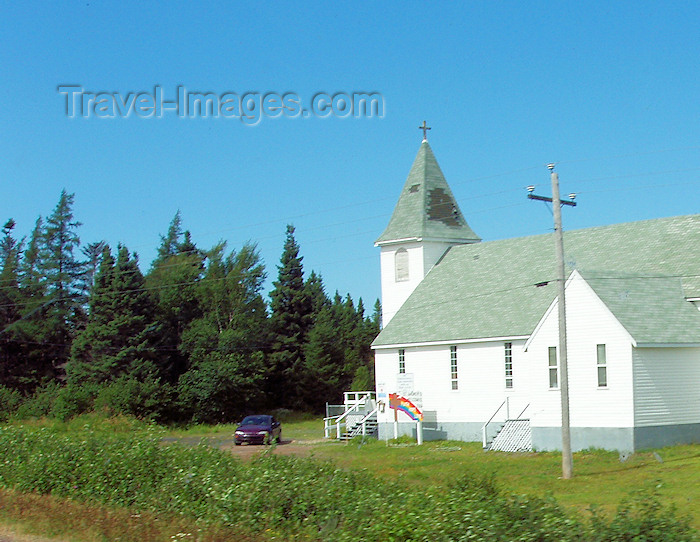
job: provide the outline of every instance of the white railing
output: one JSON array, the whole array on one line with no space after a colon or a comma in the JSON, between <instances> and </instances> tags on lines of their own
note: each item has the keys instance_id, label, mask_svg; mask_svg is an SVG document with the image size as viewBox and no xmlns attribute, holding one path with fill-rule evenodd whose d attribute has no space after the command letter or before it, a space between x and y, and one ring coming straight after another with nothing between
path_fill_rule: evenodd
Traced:
<instances>
[{"instance_id":1,"label":"white railing","mask_svg":"<svg viewBox=\"0 0 700 542\"><path fill-rule=\"evenodd\" d=\"M484 448L486 448L488 444L487 437L487 430L488 426L494 419L505 405L506 416L505 414L505 420L510 420L510 397L507 397L494 412L486 423L482 427L482 443ZM528 402L516 418L511 419L520 419L529 406Z\"/></svg>"},{"instance_id":2,"label":"white railing","mask_svg":"<svg viewBox=\"0 0 700 542\"><path fill-rule=\"evenodd\" d=\"M376 411L375 398L375 392L371 391L362 391L358 392L344 392L344 405L346 410L340 415L336 416L332 416L324 418L324 434L325 438L330 438L330 433L334 428L336 433L336 438L340 439L342 435L342 430L343 426L347 426L347 420L348 416L354 413L360 413L365 411L360 409L366 409L368 402L372 411Z\"/></svg>"},{"instance_id":3,"label":"white railing","mask_svg":"<svg viewBox=\"0 0 700 542\"><path fill-rule=\"evenodd\" d=\"M367 400L374 400L376 395L374 391L358 391L356 392L344 392L344 403L347 407L352 406L356 404L365 404Z\"/></svg>"},{"instance_id":4,"label":"white railing","mask_svg":"<svg viewBox=\"0 0 700 542\"><path fill-rule=\"evenodd\" d=\"M353 431L352 436L358 436L361 434L363 437L366 436L366 432L367 422L373 419L376 421L376 416L379 410L379 407L375 407L374 409L365 416L356 424L355 428L361 428L360 432Z\"/></svg>"}]
</instances>

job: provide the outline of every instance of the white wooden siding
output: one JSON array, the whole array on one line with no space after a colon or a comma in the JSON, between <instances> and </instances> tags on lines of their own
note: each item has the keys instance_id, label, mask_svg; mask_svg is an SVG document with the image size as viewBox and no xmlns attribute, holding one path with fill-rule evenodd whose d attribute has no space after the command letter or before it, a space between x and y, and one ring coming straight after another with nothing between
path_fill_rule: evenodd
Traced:
<instances>
[{"instance_id":1,"label":"white wooden siding","mask_svg":"<svg viewBox=\"0 0 700 542\"><path fill-rule=\"evenodd\" d=\"M566 288L568 365L570 408L571 427L629 427L633 426L632 338L578 273L574 273ZM554 427L561 425L561 401L560 390L549 390L548 365L548 347L556 346L559 357L558 313L555 301L528 344L528 362L531 366L532 403L531 407L533 426ZM608 387L598 388L596 344L606 344ZM558 379L561 385L561 372Z\"/></svg>"},{"instance_id":2,"label":"white wooden siding","mask_svg":"<svg viewBox=\"0 0 700 542\"><path fill-rule=\"evenodd\" d=\"M385 246L381 248L380 262L381 274L382 309L382 323L385 327L391 319L424 277L423 260L423 248L419 243L409 243ZM407 281L396 282L395 267L395 253L401 248L406 249L408 256L408 267L409 277Z\"/></svg>"},{"instance_id":3,"label":"white wooden siding","mask_svg":"<svg viewBox=\"0 0 700 542\"><path fill-rule=\"evenodd\" d=\"M416 390L421 392L422 407L424 411L436 412L436 422L485 422L506 398L510 397L510 412L514 417L528 404L527 387L527 368L524 362L523 340L513 340L513 374L514 388L506 390L505 386L504 363L504 341L463 344L457 344L458 376L459 390L451 390L450 357L450 345L415 347L405 347L406 374L413 375ZM386 394L397 390L398 349L375 350L376 379L378 388L383 387ZM387 409L379 421L393 421L393 413ZM504 409L497 419L506 419Z\"/></svg>"},{"instance_id":4,"label":"white wooden siding","mask_svg":"<svg viewBox=\"0 0 700 542\"><path fill-rule=\"evenodd\" d=\"M633 352L635 397L634 405L635 425L640 427L647 426L690 423L700 423L700 348L635 348Z\"/></svg>"},{"instance_id":5,"label":"white wooden siding","mask_svg":"<svg viewBox=\"0 0 700 542\"><path fill-rule=\"evenodd\" d=\"M442 256L450 245L444 242L429 242L410 242L393 245L382 246L380 258L382 303L382 325L386 326L413 291ZM407 251L408 259L408 280L396 282L396 252L402 248Z\"/></svg>"}]
</instances>

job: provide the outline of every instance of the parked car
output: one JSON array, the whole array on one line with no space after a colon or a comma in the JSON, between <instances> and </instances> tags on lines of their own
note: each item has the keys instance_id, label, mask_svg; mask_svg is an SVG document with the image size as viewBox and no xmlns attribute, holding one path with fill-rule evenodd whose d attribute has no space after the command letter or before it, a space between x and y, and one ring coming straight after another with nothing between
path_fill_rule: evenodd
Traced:
<instances>
[{"instance_id":1,"label":"parked car","mask_svg":"<svg viewBox=\"0 0 700 542\"><path fill-rule=\"evenodd\" d=\"M270 444L274 442L280 443L281 439L281 424L273 416L267 415L252 415L246 417L241 421L236 430L234 439L235 445L240 445L245 442L251 444Z\"/></svg>"}]
</instances>

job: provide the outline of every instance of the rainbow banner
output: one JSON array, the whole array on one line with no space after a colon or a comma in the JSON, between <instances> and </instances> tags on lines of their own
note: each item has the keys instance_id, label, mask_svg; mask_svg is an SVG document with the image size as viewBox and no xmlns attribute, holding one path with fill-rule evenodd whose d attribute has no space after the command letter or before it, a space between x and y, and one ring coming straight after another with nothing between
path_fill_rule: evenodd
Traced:
<instances>
[{"instance_id":1,"label":"rainbow banner","mask_svg":"<svg viewBox=\"0 0 700 542\"><path fill-rule=\"evenodd\" d=\"M423 421L423 413L419 408L408 399L397 394L389 393L389 407L398 411L402 411L415 421Z\"/></svg>"}]
</instances>

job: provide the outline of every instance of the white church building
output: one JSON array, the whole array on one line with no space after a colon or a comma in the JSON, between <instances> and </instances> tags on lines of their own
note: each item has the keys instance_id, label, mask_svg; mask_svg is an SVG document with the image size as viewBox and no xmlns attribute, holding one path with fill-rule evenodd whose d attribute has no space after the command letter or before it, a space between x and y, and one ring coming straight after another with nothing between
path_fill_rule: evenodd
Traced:
<instances>
[{"instance_id":1,"label":"white church building","mask_svg":"<svg viewBox=\"0 0 700 542\"><path fill-rule=\"evenodd\" d=\"M468 227L427 141L423 140L387 228L375 242L381 250L381 280L384 326L374 342L377 398L381 401L393 392L405 396L424 412L423 438L480 441L497 449L561 450L561 410L554 241L551 234L484 242ZM631 451L700 440L700 214L652 220L565 232L564 245L568 279L566 284L570 418L572 450L595 448ZM379 439L394 437L394 411L386 408L378 413ZM416 423L399 413L399 432L416 436ZM507 421L499 436L511 436L491 442ZM502 439L505 447L494 446Z\"/></svg>"}]
</instances>

